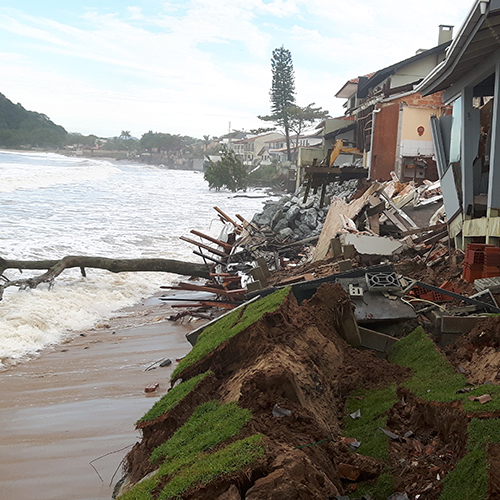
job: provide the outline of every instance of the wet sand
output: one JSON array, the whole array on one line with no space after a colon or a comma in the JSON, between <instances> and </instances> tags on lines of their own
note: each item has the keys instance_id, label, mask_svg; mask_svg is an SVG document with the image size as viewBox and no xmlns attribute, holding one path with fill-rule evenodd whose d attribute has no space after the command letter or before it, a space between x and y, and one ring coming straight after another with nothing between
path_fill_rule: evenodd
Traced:
<instances>
[{"instance_id":1,"label":"wet sand","mask_svg":"<svg viewBox=\"0 0 500 500\"><path fill-rule=\"evenodd\" d=\"M119 470L110 486L111 478L125 455L133 444L140 439L139 432L134 429L134 424L169 387L169 377L176 364L175 360L185 355L191 348L184 335L198 325L192 324L185 326L162 320L171 313L171 309L162 305L145 304L128 311L126 316L111 321L101 327L42 353L39 357L20 364L0 373L0 500L103 500L111 498L114 483L122 476ZM163 358L171 358L172 366L145 371L148 366ZM143 391L151 383L160 383L159 389L150 395ZM149 324L124 328L125 324L136 321L149 322ZM113 453L92 463L103 481L88 463L106 453Z\"/></svg>"}]
</instances>

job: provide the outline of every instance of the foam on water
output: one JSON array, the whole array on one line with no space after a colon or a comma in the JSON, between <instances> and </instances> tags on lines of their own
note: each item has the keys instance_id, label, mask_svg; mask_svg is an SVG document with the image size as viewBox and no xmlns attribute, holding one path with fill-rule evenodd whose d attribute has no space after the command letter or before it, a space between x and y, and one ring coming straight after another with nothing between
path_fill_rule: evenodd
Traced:
<instances>
[{"instance_id":1,"label":"foam on water","mask_svg":"<svg viewBox=\"0 0 500 500\"><path fill-rule=\"evenodd\" d=\"M191 228L217 236L221 227L213 207L218 206L233 217L238 213L248 219L262 207L262 200L238 197L226 192L210 192L200 172L176 171L138 164L126 164L42 154L0 152L0 256L8 259L27 260L58 259L68 255L90 255L114 258L149 258L156 257L200 261L192 253L193 248L179 239L180 235L188 235ZM0 303L0 360L7 364L39 351L48 345L55 344L110 317L119 309L133 304L160 291L159 286L178 280L176 276L163 273L124 273L116 274L90 269L87 278L82 278L77 270L68 270L56 279L54 287L50 290L44 285L35 290L18 291L9 287ZM10 280L30 276L26 272L20 276L18 271L9 270L5 274Z\"/></svg>"},{"instance_id":2,"label":"foam on water","mask_svg":"<svg viewBox=\"0 0 500 500\"><path fill-rule=\"evenodd\" d=\"M5 153L0 151L0 192L11 192L17 190L37 189L51 186L83 182L89 180L104 179L118 171L111 163L103 161L69 157L52 154ZM1 161L7 159L6 163ZM34 166L33 162L37 162Z\"/></svg>"}]
</instances>

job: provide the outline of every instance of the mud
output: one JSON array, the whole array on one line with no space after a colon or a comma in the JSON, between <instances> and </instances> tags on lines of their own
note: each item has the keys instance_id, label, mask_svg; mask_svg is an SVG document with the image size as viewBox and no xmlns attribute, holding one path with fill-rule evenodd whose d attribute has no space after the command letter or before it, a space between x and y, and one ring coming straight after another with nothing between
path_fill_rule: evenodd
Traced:
<instances>
[{"instance_id":1,"label":"mud","mask_svg":"<svg viewBox=\"0 0 500 500\"><path fill-rule=\"evenodd\" d=\"M455 343L446 350L446 354L451 363L458 368L463 369L470 383L477 385L487 383L500 384L500 317L490 317L480 321L472 331L467 334L460 337Z\"/></svg>"}]
</instances>

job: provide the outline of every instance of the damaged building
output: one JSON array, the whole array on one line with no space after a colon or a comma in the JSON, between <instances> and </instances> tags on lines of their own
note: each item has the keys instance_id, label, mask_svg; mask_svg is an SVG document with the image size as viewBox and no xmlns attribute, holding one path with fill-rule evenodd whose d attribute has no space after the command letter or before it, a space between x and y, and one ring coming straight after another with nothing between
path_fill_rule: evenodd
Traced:
<instances>
[{"instance_id":1,"label":"damaged building","mask_svg":"<svg viewBox=\"0 0 500 500\"><path fill-rule=\"evenodd\" d=\"M433 158L434 152L429 124L430 115L442 116L450 113L452 108L443 104L440 93L430 93L423 97L415 88L445 57L446 51L450 45L453 31L452 26L440 25L438 46L428 50L418 50L414 56L365 76L350 80L336 93L336 97L345 99L346 115L354 118L353 137L353 145L363 154L363 165L368 169L370 178L374 180L390 180L393 170L402 181L438 180L436 164ZM339 137L344 130L338 130Z\"/></svg>"},{"instance_id":2,"label":"damaged building","mask_svg":"<svg viewBox=\"0 0 500 500\"><path fill-rule=\"evenodd\" d=\"M491 243L498 245L500 234L500 149L499 145L500 123L499 103L500 83L500 0L482 0L476 1L463 25L447 51L446 58L426 77L417 90L426 96L441 92L444 105L453 105L453 115L448 117L433 116L431 123L438 167L450 229L450 234L458 248L465 248L468 243Z\"/></svg>"}]
</instances>

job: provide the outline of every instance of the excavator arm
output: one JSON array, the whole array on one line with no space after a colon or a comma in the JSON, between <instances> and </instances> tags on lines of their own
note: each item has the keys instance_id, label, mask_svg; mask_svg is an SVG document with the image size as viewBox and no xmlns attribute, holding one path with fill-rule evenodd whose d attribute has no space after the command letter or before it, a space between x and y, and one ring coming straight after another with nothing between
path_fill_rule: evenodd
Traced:
<instances>
[{"instance_id":1,"label":"excavator arm","mask_svg":"<svg viewBox=\"0 0 500 500\"><path fill-rule=\"evenodd\" d=\"M362 153L356 148L350 147L344 147L343 140L338 139L335 144L333 149L330 155L329 162L329 167L333 166L335 161L341 153L360 154Z\"/></svg>"}]
</instances>

